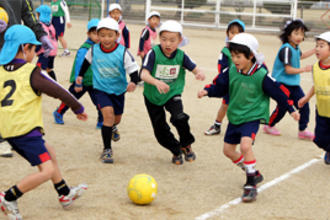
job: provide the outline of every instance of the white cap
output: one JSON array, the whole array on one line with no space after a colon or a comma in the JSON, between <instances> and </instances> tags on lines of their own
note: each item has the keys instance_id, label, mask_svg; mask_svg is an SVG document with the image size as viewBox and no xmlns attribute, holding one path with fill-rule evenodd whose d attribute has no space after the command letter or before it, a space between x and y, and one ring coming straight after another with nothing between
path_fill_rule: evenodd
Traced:
<instances>
[{"instance_id":1,"label":"white cap","mask_svg":"<svg viewBox=\"0 0 330 220\"><path fill-rule=\"evenodd\" d=\"M254 55L258 64L262 64L264 61L264 55L260 53L258 53L258 50L259 44L257 40L253 35L246 33L240 33L236 35L235 35L232 40L229 41L229 43L233 43L241 45L243 45L249 48L250 50Z\"/></svg>"},{"instance_id":2,"label":"white cap","mask_svg":"<svg viewBox=\"0 0 330 220\"><path fill-rule=\"evenodd\" d=\"M147 17L147 19L149 19L154 16L156 16L160 18L160 13L156 11L151 11Z\"/></svg>"},{"instance_id":3,"label":"white cap","mask_svg":"<svg viewBox=\"0 0 330 220\"><path fill-rule=\"evenodd\" d=\"M183 29L181 24L176 21L172 20L167 20L169 21L165 21L160 27L159 33L161 33L163 31L176 32L181 34L182 36L182 33Z\"/></svg>"},{"instance_id":4,"label":"white cap","mask_svg":"<svg viewBox=\"0 0 330 220\"><path fill-rule=\"evenodd\" d=\"M325 32L317 36L315 36L315 38L320 39L321 39L328 42L329 44L330 42L330 31L326 31L328 32Z\"/></svg>"},{"instance_id":5,"label":"white cap","mask_svg":"<svg viewBox=\"0 0 330 220\"><path fill-rule=\"evenodd\" d=\"M120 5L116 3L112 3L114 4L110 4L109 11L110 12L116 9L120 10L121 12L122 10L122 9Z\"/></svg>"},{"instance_id":6,"label":"white cap","mask_svg":"<svg viewBox=\"0 0 330 220\"><path fill-rule=\"evenodd\" d=\"M118 22L113 19L114 18L106 17L99 21L98 25L97 26L97 30L100 30L101 28L105 28L119 32L117 31L119 31L119 27Z\"/></svg>"}]
</instances>

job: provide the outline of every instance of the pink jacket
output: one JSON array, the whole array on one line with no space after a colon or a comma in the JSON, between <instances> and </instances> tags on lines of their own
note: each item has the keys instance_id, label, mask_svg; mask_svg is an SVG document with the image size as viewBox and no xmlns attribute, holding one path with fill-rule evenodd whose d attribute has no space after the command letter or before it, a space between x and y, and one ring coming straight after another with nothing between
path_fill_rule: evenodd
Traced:
<instances>
[{"instance_id":1,"label":"pink jacket","mask_svg":"<svg viewBox=\"0 0 330 220\"><path fill-rule=\"evenodd\" d=\"M48 34L48 37L54 48L50 53L49 56L56 56L57 54L58 43L56 38L56 34L54 26L52 24L50 25L49 26L41 22L40 22L42 26L44 31ZM42 46L41 49L37 52L37 56L38 55L44 52L44 48Z\"/></svg>"}]
</instances>

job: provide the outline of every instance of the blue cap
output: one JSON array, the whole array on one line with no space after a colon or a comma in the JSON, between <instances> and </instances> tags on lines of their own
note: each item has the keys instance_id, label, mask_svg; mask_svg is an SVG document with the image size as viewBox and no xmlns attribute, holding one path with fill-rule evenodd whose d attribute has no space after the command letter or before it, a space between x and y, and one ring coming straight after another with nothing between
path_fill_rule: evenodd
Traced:
<instances>
[{"instance_id":1,"label":"blue cap","mask_svg":"<svg viewBox=\"0 0 330 220\"><path fill-rule=\"evenodd\" d=\"M52 12L50 7L46 5L43 5L39 6L36 10L36 12L40 14L39 19L41 22L45 23L49 23L51 22Z\"/></svg>"},{"instance_id":2,"label":"blue cap","mask_svg":"<svg viewBox=\"0 0 330 220\"><path fill-rule=\"evenodd\" d=\"M245 30L245 23L242 21L238 19L235 19L231 21L228 23L228 27L229 26L234 23L238 23L242 28L244 32Z\"/></svg>"},{"instance_id":3,"label":"blue cap","mask_svg":"<svg viewBox=\"0 0 330 220\"><path fill-rule=\"evenodd\" d=\"M34 33L31 29L26 26L22 25L17 25L17 24L8 28L4 36L4 44L0 52L0 65L3 65L7 64L14 59L20 46L20 45L30 43L28 44L38 45L42 45L39 41L38 42Z\"/></svg>"},{"instance_id":4,"label":"blue cap","mask_svg":"<svg viewBox=\"0 0 330 220\"><path fill-rule=\"evenodd\" d=\"M90 29L95 27L96 28L100 20L96 18L94 18L90 20L87 25L87 29L89 32Z\"/></svg>"}]
</instances>

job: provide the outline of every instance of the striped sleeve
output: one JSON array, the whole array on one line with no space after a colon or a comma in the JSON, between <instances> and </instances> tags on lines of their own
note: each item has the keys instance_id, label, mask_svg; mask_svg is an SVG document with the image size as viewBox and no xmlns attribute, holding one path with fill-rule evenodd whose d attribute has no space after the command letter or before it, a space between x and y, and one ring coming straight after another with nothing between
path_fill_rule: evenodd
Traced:
<instances>
[{"instance_id":1,"label":"striped sleeve","mask_svg":"<svg viewBox=\"0 0 330 220\"><path fill-rule=\"evenodd\" d=\"M292 53L289 47L285 47L281 49L279 53L279 58L281 62L283 62L284 65L291 65L291 61Z\"/></svg>"}]
</instances>

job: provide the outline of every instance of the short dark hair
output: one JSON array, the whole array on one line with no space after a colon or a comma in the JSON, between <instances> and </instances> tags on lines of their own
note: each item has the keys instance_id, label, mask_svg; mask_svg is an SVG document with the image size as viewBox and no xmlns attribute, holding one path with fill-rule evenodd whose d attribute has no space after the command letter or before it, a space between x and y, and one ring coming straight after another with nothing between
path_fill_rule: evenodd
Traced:
<instances>
[{"instance_id":1,"label":"short dark hair","mask_svg":"<svg viewBox=\"0 0 330 220\"><path fill-rule=\"evenodd\" d=\"M248 60L251 54L254 55L252 52L247 46L234 43L229 43L229 47L228 47L230 51L230 52L237 53L243 53L244 57L245 56ZM252 62L256 62L256 58L254 57L253 56Z\"/></svg>"},{"instance_id":2,"label":"short dark hair","mask_svg":"<svg viewBox=\"0 0 330 220\"><path fill-rule=\"evenodd\" d=\"M316 38L316 42L320 40L322 40L328 43L328 44L330 48L330 42L328 42L325 40L320 38Z\"/></svg>"},{"instance_id":3,"label":"short dark hair","mask_svg":"<svg viewBox=\"0 0 330 220\"><path fill-rule=\"evenodd\" d=\"M283 44L289 42L288 38L294 30L301 29L305 32L309 31L309 30L305 24L304 24L302 20L298 19L296 20L286 21L288 22L285 22L289 24L285 25L280 36L279 36Z\"/></svg>"},{"instance_id":4,"label":"short dark hair","mask_svg":"<svg viewBox=\"0 0 330 220\"><path fill-rule=\"evenodd\" d=\"M226 32L227 36L228 34L230 29L236 26L238 28L239 32L240 33L244 32L244 30L242 26L237 22L234 22L229 25L228 26Z\"/></svg>"},{"instance_id":5,"label":"short dark hair","mask_svg":"<svg viewBox=\"0 0 330 220\"><path fill-rule=\"evenodd\" d=\"M89 29L88 32L89 33L96 31L97 27L93 27Z\"/></svg>"}]
</instances>

